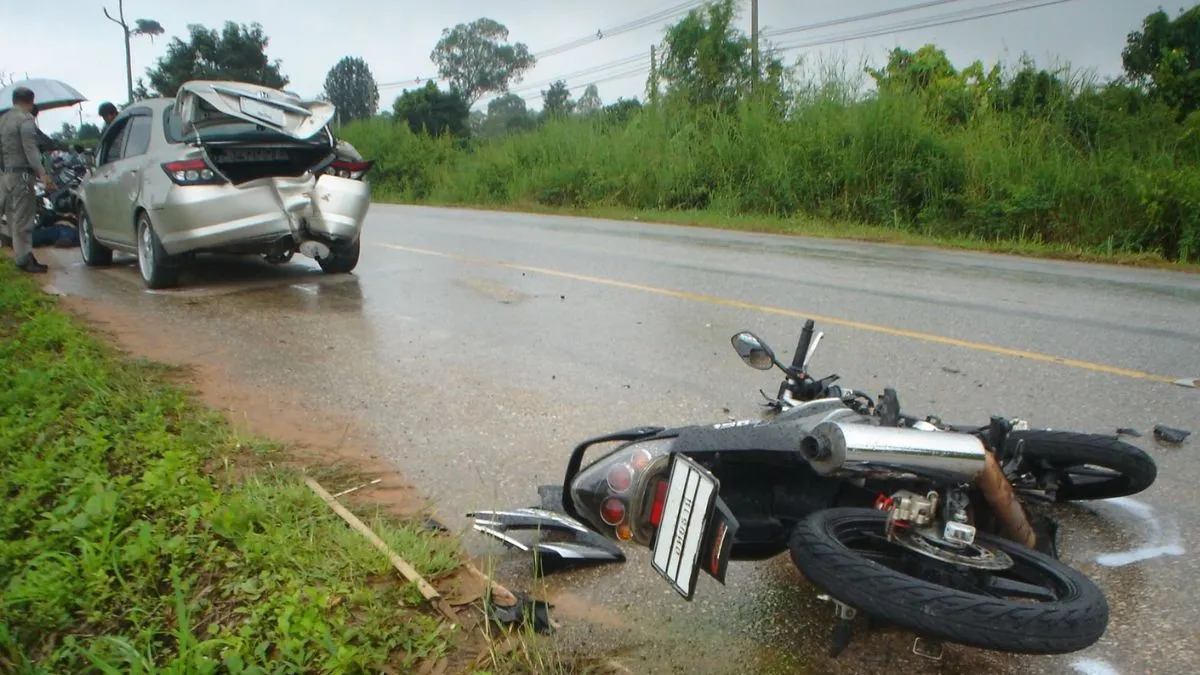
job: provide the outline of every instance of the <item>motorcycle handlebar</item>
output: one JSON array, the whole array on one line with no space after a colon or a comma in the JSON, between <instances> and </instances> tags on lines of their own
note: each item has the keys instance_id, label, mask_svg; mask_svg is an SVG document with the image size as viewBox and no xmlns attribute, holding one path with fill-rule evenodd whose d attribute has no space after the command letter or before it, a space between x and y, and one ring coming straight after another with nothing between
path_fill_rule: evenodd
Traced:
<instances>
[{"instance_id":1,"label":"motorcycle handlebar","mask_svg":"<svg viewBox=\"0 0 1200 675\"><path fill-rule=\"evenodd\" d=\"M811 345L815 324L813 320L809 319L805 323L798 342L796 351L793 357L791 367L797 372L801 371L804 364L805 357Z\"/></svg>"}]
</instances>

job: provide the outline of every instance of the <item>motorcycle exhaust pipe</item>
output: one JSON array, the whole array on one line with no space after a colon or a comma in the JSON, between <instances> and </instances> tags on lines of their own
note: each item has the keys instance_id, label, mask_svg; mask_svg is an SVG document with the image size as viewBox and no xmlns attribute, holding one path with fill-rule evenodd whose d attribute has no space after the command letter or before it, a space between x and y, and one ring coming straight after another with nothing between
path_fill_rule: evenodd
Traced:
<instances>
[{"instance_id":1,"label":"motorcycle exhaust pipe","mask_svg":"<svg viewBox=\"0 0 1200 675\"><path fill-rule=\"evenodd\" d=\"M976 482L1000 523L1005 536L1030 548L1036 545L1036 537L1031 524L1012 487L994 455L985 448L981 440L973 435L948 432L938 432L829 421L817 425L801 443L800 450L817 473L823 476L833 475L896 474L910 473L957 482Z\"/></svg>"},{"instance_id":2,"label":"motorcycle exhaust pipe","mask_svg":"<svg viewBox=\"0 0 1200 675\"><path fill-rule=\"evenodd\" d=\"M904 428L882 427L868 424L828 421L817 425L801 443L801 452L819 475L855 475L879 473L912 473L962 482L972 481L985 470L986 449L978 437L960 433L923 431Z\"/></svg>"}]
</instances>

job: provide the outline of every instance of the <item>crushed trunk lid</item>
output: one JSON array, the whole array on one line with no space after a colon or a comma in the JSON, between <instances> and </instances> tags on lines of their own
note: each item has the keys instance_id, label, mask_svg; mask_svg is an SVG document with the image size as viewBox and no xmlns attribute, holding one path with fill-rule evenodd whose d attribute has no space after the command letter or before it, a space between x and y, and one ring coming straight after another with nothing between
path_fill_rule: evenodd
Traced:
<instances>
[{"instance_id":1,"label":"crushed trunk lid","mask_svg":"<svg viewBox=\"0 0 1200 675\"><path fill-rule=\"evenodd\" d=\"M186 131L193 128L202 136L204 128L228 123L232 120L247 122L265 127L299 140L309 139L321 131L334 117L337 109L331 103L323 101L307 101L294 94L263 86L244 82L196 80L183 84L176 97L176 108Z\"/></svg>"}]
</instances>

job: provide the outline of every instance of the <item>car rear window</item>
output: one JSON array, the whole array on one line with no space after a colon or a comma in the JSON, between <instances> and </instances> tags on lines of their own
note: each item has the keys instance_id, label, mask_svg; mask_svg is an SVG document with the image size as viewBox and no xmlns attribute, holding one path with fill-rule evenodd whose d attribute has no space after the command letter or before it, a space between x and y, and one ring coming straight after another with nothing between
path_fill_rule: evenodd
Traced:
<instances>
[{"instance_id":1,"label":"car rear window","mask_svg":"<svg viewBox=\"0 0 1200 675\"><path fill-rule=\"evenodd\" d=\"M204 140L223 141L244 141L259 140L264 141L295 140L290 137L275 131L261 127L252 123L232 119L231 122L208 126L203 135ZM181 118L175 114L175 105L171 104L163 110L165 135L169 143L177 144L195 140L196 136L193 132L183 133ZM330 143L330 130L326 128L307 141L324 145Z\"/></svg>"}]
</instances>

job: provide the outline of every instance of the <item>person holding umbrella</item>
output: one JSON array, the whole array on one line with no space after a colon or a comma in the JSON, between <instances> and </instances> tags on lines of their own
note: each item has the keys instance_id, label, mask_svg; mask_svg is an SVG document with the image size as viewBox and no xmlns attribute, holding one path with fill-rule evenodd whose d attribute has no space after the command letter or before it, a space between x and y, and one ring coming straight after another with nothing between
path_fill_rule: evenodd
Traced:
<instances>
[{"instance_id":1,"label":"person holding umbrella","mask_svg":"<svg viewBox=\"0 0 1200 675\"><path fill-rule=\"evenodd\" d=\"M48 267L37 261L33 254L32 233L36 211L34 176L40 177L47 191L57 187L44 168L38 146L37 128L32 113L35 102L35 93L27 87L17 87L12 92L12 109L0 117L0 204L7 221L14 249L14 261L18 268L29 273L46 273Z\"/></svg>"}]
</instances>

